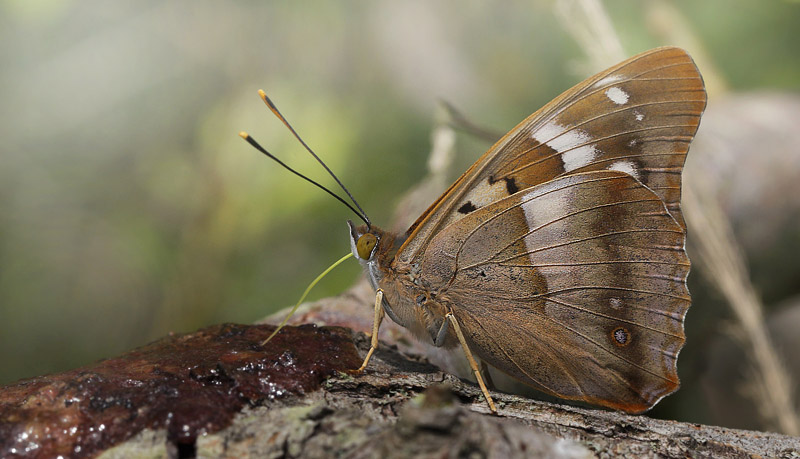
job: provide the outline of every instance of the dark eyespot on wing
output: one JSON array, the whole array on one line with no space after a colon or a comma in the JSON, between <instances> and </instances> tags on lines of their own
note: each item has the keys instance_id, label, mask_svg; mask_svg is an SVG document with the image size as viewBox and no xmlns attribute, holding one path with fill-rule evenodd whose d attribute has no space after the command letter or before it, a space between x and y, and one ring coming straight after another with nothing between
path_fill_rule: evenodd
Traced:
<instances>
[{"instance_id":1,"label":"dark eyespot on wing","mask_svg":"<svg viewBox=\"0 0 800 459\"><path fill-rule=\"evenodd\" d=\"M629 332L626 328L622 327L618 327L611 332L611 336L615 345L622 347L627 346L630 342L631 337Z\"/></svg>"},{"instance_id":2,"label":"dark eyespot on wing","mask_svg":"<svg viewBox=\"0 0 800 459\"><path fill-rule=\"evenodd\" d=\"M458 208L458 212L462 214L468 214L478 209L477 208L471 201L470 201L468 201L460 207Z\"/></svg>"}]
</instances>

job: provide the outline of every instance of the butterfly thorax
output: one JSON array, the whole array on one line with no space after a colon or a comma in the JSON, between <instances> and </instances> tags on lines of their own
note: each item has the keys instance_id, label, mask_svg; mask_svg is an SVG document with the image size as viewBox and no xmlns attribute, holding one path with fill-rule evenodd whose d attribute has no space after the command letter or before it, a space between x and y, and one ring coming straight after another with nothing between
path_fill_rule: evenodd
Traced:
<instances>
[{"instance_id":1,"label":"butterfly thorax","mask_svg":"<svg viewBox=\"0 0 800 459\"><path fill-rule=\"evenodd\" d=\"M368 227L364 225L357 228L350 222L351 241L351 249L363 268L373 289L382 289L384 293L384 311L395 322L411 331L416 337L432 344L443 323L447 308L443 303L437 300L436 291L430 288L419 275L419 267L396 261L395 256L402 243L402 238L374 226ZM374 245L364 246L365 240L372 241L372 237L361 238L365 235L372 235L375 239ZM447 342L438 344L448 347L456 344L456 340L447 340ZM359 248L359 241L363 242Z\"/></svg>"}]
</instances>

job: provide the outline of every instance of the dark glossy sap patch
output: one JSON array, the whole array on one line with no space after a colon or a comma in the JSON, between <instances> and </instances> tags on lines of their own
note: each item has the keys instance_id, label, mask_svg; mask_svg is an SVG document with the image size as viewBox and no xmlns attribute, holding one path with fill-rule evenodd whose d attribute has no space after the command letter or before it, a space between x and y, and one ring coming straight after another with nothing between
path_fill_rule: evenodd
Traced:
<instances>
[{"instance_id":1,"label":"dark glossy sap patch","mask_svg":"<svg viewBox=\"0 0 800 459\"><path fill-rule=\"evenodd\" d=\"M117 357L63 373L28 379L0 388L0 456L54 457L60 455L72 457L91 456L131 437L146 428L167 430L169 440L181 450L186 446L192 449L198 434L217 431L227 426L245 404L254 404L292 394L301 394L318 388L324 379L338 371L357 368L361 362L349 331L338 327L286 327L263 348L260 343L274 330L274 326L222 324L184 335L173 335Z\"/></svg>"}]
</instances>

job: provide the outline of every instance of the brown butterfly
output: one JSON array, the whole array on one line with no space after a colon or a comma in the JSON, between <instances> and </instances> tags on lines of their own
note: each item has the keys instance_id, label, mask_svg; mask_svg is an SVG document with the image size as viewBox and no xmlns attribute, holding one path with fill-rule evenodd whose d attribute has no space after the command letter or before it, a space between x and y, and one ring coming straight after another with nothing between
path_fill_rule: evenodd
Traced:
<instances>
[{"instance_id":1,"label":"brown butterfly","mask_svg":"<svg viewBox=\"0 0 800 459\"><path fill-rule=\"evenodd\" d=\"M691 301L686 284L690 263L684 249L685 225L680 209L681 171L707 100L702 79L692 59L680 48L660 48L640 54L578 84L523 121L488 150L402 235L390 234L374 226L350 226L352 250L378 293L373 343L384 311L391 319L436 346L462 346L493 411L494 407L472 355L525 383L552 395L636 413L645 411L680 386L675 362L685 341L683 319Z\"/></svg>"},{"instance_id":2,"label":"brown butterfly","mask_svg":"<svg viewBox=\"0 0 800 459\"><path fill-rule=\"evenodd\" d=\"M377 292L371 348L358 372L365 369L378 344L377 333L384 314L434 346L462 347L492 411L497 412L472 353L488 364L548 394L635 413L644 412L680 386L675 362L685 340L683 320L691 301L686 284L690 263L684 249L685 226L680 208L681 174L687 151L707 102L703 81L692 59L680 48L659 48L635 56L578 84L523 121L486 152L400 236L373 227L365 216L337 196L367 223L357 227L350 221L351 248ZM262 91L262 98L288 127L287 123ZM244 132L244 138L272 158Z\"/></svg>"}]
</instances>

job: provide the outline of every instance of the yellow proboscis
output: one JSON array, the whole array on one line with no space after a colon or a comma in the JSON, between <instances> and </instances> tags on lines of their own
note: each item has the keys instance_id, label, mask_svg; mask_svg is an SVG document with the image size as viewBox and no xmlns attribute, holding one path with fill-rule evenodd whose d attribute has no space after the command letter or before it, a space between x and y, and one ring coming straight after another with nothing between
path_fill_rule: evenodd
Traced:
<instances>
[{"instance_id":1,"label":"yellow proboscis","mask_svg":"<svg viewBox=\"0 0 800 459\"><path fill-rule=\"evenodd\" d=\"M305 299L313 287L324 277L337 266L354 255L351 252L341 258L325 270L311 282L302 295L295 306L294 306L286 317L268 338L261 343L262 346L267 344L286 324L290 318L296 311Z\"/></svg>"}]
</instances>

